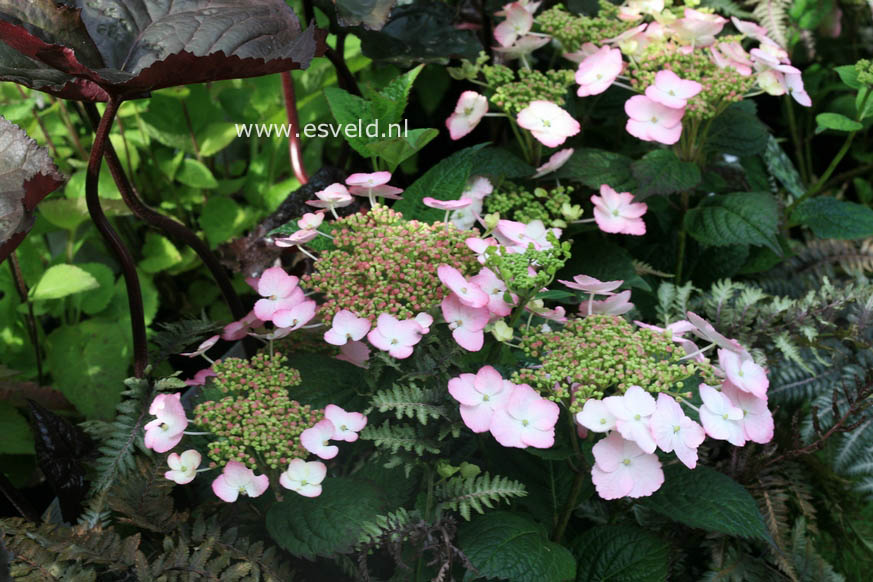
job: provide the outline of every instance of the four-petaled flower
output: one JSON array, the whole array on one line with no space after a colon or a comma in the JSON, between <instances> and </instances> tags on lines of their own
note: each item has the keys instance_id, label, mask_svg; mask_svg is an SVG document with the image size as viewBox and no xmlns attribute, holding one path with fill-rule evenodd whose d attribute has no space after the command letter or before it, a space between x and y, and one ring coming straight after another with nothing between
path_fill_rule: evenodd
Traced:
<instances>
[{"instance_id":1,"label":"four-petaled flower","mask_svg":"<svg viewBox=\"0 0 873 582\"><path fill-rule=\"evenodd\" d=\"M313 426L303 431L300 435L300 442L307 451L321 458L326 460L334 458L338 453L338 446L328 444L336 432L336 428L331 421L326 418L317 423Z\"/></svg>"},{"instance_id":2,"label":"four-petaled flower","mask_svg":"<svg viewBox=\"0 0 873 582\"><path fill-rule=\"evenodd\" d=\"M351 311L344 309L335 314L332 321L332 327L324 335L325 341L333 345L340 346L345 344L349 341L357 341L362 339L372 327L369 319L358 317Z\"/></svg>"},{"instance_id":3,"label":"four-petaled flower","mask_svg":"<svg viewBox=\"0 0 873 582\"><path fill-rule=\"evenodd\" d=\"M616 419L616 428L623 438L635 442L645 453L653 453L657 445L650 429L650 418L656 410L656 403L652 395L644 390L639 386L630 386L623 396L613 396L605 398L604 401L609 411Z\"/></svg>"},{"instance_id":4,"label":"four-petaled flower","mask_svg":"<svg viewBox=\"0 0 873 582\"><path fill-rule=\"evenodd\" d=\"M460 302L470 307L477 308L488 305L490 297L476 283L469 281L455 268L448 265L440 265L437 270L438 276L441 282L449 288L457 297Z\"/></svg>"},{"instance_id":5,"label":"four-petaled flower","mask_svg":"<svg viewBox=\"0 0 873 582\"><path fill-rule=\"evenodd\" d=\"M331 440L337 440L349 442L355 442L358 438L358 433L367 425L367 417L361 413L357 412L348 412L339 406L332 404L328 404L324 410L325 418L333 424L334 430Z\"/></svg>"},{"instance_id":6,"label":"four-petaled flower","mask_svg":"<svg viewBox=\"0 0 873 582\"><path fill-rule=\"evenodd\" d=\"M583 97L600 94L608 89L622 71L623 63L621 50L604 45L596 52L581 61L575 75L575 80L580 85L577 91L577 96Z\"/></svg>"},{"instance_id":7,"label":"four-petaled flower","mask_svg":"<svg viewBox=\"0 0 873 582\"><path fill-rule=\"evenodd\" d=\"M668 145L672 145L679 141L682 130L682 119L684 115L684 109L677 109L665 106L644 95L637 95L630 98L625 102L624 109L629 118L626 125L626 130L632 135L644 141L653 141Z\"/></svg>"},{"instance_id":8,"label":"four-petaled flower","mask_svg":"<svg viewBox=\"0 0 873 582\"><path fill-rule=\"evenodd\" d=\"M585 403L582 410L576 414L575 419L578 424L594 432L607 432L615 428L616 419L602 399L589 398Z\"/></svg>"},{"instance_id":9,"label":"four-petaled flower","mask_svg":"<svg viewBox=\"0 0 873 582\"><path fill-rule=\"evenodd\" d=\"M280 267L270 267L263 272L257 283L257 291L262 298L255 303L253 312L255 317L262 321L272 321L274 315L277 311L290 309L302 301L304 297L303 291L298 285L299 281L298 277L289 275Z\"/></svg>"},{"instance_id":10,"label":"four-petaled flower","mask_svg":"<svg viewBox=\"0 0 873 582\"><path fill-rule=\"evenodd\" d=\"M756 364L750 355L746 352L740 353L725 349L718 349L719 364L730 382L738 389L751 394L760 399L766 400L766 395L769 383L765 370L760 365Z\"/></svg>"},{"instance_id":11,"label":"four-petaled flower","mask_svg":"<svg viewBox=\"0 0 873 582\"><path fill-rule=\"evenodd\" d=\"M181 403L181 393L158 394L150 405L149 413L157 418L144 425L145 435L144 440L145 446L159 453L167 452L177 445L183 437L183 433L189 422L186 416L185 411Z\"/></svg>"},{"instance_id":12,"label":"four-petaled flower","mask_svg":"<svg viewBox=\"0 0 873 582\"><path fill-rule=\"evenodd\" d=\"M654 101L669 108L682 109L687 105L687 100L699 94L704 87L696 81L682 79L675 73L669 70L662 70L655 74L654 83L646 89L645 95Z\"/></svg>"},{"instance_id":13,"label":"four-petaled flower","mask_svg":"<svg viewBox=\"0 0 873 582\"><path fill-rule=\"evenodd\" d=\"M628 192L619 193L606 184L600 186L600 196L592 195L590 199L594 206L594 217L598 227L602 232L635 235L643 235L646 231L645 223L642 219L648 208L645 203L634 202L634 195Z\"/></svg>"},{"instance_id":14,"label":"four-petaled flower","mask_svg":"<svg viewBox=\"0 0 873 582\"><path fill-rule=\"evenodd\" d=\"M578 134L581 129L580 124L566 111L552 102L543 100L535 100L517 114L517 122L519 126L530 131L534 138L548 147L557 147L564 143L568 137Z\"/></svg>"},{"instance_id":15,"label":"four-petaled flower","mask_svg":"<svg viewBox=\"0 0 873 582\"><path fill-rule=\"evenodd\" d=\"M305 497L316 497L320 495L322 491L322 482L326 475L327 469L323 462L317 461L313 461L307 462L302 459L292 459L287 470L280 475L279 482L282 487L293 491Z\"/></svg>"},{"instance_id":16,"label":"four-petaled flower","mask_svg":"<svg viewBox=\"0 0 873 582\"><path fill-rule=\"evenodd\" d=\"M231 503L235 502L241 493L253 498L263 494L269 486L269 478L265 475L255 475L253 470L246 467L243 463L236 461L231 461L225 466L221 475L214 480L211 486L214 493L223 501Z\"/></svg>"},{"instance_id":17,"label":"four-petaled flower","mask_svg":"<svg viewBox=\"0 0 873 582\"><path fill-rule=\"evenodd\" d=\"M423 328L415 319L399 320L391 314L383 313L377 319L377 324L367 335L368 340L374 347L387 352L393 357L400 359L408 358L413 353L413 346L419 342L423 333Z\"/></svg>"},{"instance_id":18,"label":"four-petaled flower","mask_svg":"<svg viewBox=\"0 0 873 582\"><path fill-rule=\"evenodd\" d=\"M194 449L189 449L180 454L172 453L167 457L167 463L171 470L164 473L165 478L181 485L189 483L196 477L197 470L201 463L202 458L200 453Z\"/></svg>"},{"instance_id":19,"label":"four-petaled flower","mask_svg":"<svg viewBox=\"0 0 873 582\"><path fill-rule=\"evenodd\" d=\"M533 388L526 384L515 385L505 407L495 411L492 418L490 432L502 446L523 448L527 447L542 448L550 448L554 443L555 432L554 427L558 419L560 410L557 404L540 396Z\"/></svg>"},{"instance_id":20,"label":"four-petaled flower","mask_svg":"<svg viewBox=\"0 0 873 582\"><path fill-rule=\"evenodd\" d=\"M494 32L494 37L501 46L507 47L515 43L518 38L525 35L531 30L533 23L533 17L532 13L519 3L516 2L508 5L505 9L505 13L506 19L495 27Z\"/></svg>"},{"instance_id":21,"label":"four-petaled flower","mask_svg":"<svg viewBox=\"0 0 873 582\"><path fill-rule=\"evenodd\" d=\"M441 311L452 332L453 337L460 346L469 351L478 351L482 348L484 341L484 329L491 317L487 307L475 308L464 304L457 295L451 294L443 299L441 303Z\"/></svg>"},{"instance_id":22,"label":"four-petaled flower","mask_svg":"<svg viewBox=\"0 0 873 582\"><path fill-rule=\"evenodd\" d=\"M452 397L460 403L460 414L466 426L476 433L488 431L491 427L491 421L496 410L504 409L513 391L513 384L503 379L501 375L491 366L483 366L476 374L464 373L457 377L451 379L448 384L448 390Z\"/></svg>"},{"instance_id":23,"label":"four-petaled flower","mask_svg":"<svg viewBox=\"0 0 873 582\"><path fill-rule=\"evenodd\" d=\"M656 410L651 418L651 430L658 447L665 452L674 452L681 462L691 469L695 468L698 459L697 448L705 439L705 433L702 427L685 415L679 403L667 394L659 393Z\"/></svg>"},{"instance_id":24,"label":"four-petaled flower","mask_svg":"<svg viewBox=\"0 0 873 582\"><path fill-rule=\"evenodd\" d=\"M707 435L715 439L726 440L736 446L743 446L746 441L742 420L744 416L743 410L733 404L727 396L713 387L705 384L700 384L699 390L703 403L699 410L700 420Z\"/></svg>"},{"instance_id":25,"label":"four-petaled flower","mask_svg":"<svg viewBox=\"0 0 873 582\"><path fill-rule=\"evenodd\" d=\"M637 498L650 495L660 488L664 481L664 477L660 462L655 454L647 454L632 441L623 439L620 434L613 432L594 445L592 451L596 462L592 470L592 480L600 497L609 500L625 497Z\"/></svg>"},{"instance_id":26,"label":"four-petaled flower","mask_svg":"<svg viewBox=\"0 0 873 582\"><path fill-rule=\"evenodd\" d=\"M488 111L488 101L486 97L474 91L464 91L460 96L454 111L446 120L446 126L450 133L451 140L458 140L473 131Z\"/></svg>"}]
</instances>

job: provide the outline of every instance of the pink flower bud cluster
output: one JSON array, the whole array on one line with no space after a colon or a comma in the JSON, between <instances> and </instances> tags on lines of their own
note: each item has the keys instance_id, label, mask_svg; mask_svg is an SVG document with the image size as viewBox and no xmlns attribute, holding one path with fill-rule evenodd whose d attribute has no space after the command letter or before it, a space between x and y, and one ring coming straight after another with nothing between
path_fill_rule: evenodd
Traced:
<instances>
[{"instance_id":1,"label":"pink flower bud cluster","mask_svg":"<svg viewBox=\"0 0 873 582\"><path fill-rule=\"evenodd\" d=\"M463 241L474 233L433 224L404 220L401 214L377 204L369 213L352 215L336 221L334 249L324 253L315 264L315 271L302 279L308 289L323 294L324 300L318 311L326 321L343 309L374 322L380 314L387 313L400 320L412 318L440 303L445 292L436 272L438 265L449 264L464 273L471 272L476 264L475 256Z\"/></svg>"}]
</instances>

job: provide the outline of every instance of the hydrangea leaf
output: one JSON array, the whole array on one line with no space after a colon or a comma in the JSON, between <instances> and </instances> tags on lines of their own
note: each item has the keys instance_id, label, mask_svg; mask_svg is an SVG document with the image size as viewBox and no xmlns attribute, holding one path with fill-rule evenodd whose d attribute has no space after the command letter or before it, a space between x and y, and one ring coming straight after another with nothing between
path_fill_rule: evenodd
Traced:
<instances>
[{"instance_id":1,"label":"hydrangea leaf","mask_svg":"<svg viewBox=\"0 0 873 582\"><path fill-rule=\"evenodd\" d=\"M576 566L572 553L564 547L549 541L544 528L525 515L503 511L491 511L459 527L458 540L459 546L480 575L468 570L465 581L479 578L512 580L516 582L559 582L575 578Z\"/></svg>"},{"instance_id":2,"label":"hydrangea leaf","mask_svg":"<svg viewBox=\"0 0 873 582\"><path fill-rule=\"evenodd\" d=\"M728 476L706 466L699 466L693 471L675 463L665 468L665 483L655 494L638 502L644 507L690 527L753 539L769 541L770 536L754 499L746 489Z\"/></svg>"},{"instance_id":3,"label":"hydrangea leaf","mask_svg":"<svg viewBox=\"0 0 873 582\"><path fill-rule=\"evenodd\" d=\"M258 76L307 67L312 58L325 52L324 32L311 27L303 31L295 14L283 0L249 0L243 3L233 0L190 0L182 2L163 0L73 0L68 4L57 4L52 0L35 0L26 3L13 0L0 0L0 46L15 48L9 65L5 59L0 67L0 79L16 81L35 88L70 98L105 101L110 93L124 97L136 97L159 88L226 79Z\"/></svg>"},{"instance_id":4,"label":"hydrangea leaf","mask_svg":"<svg viewBox=\"0 0 873 582\"><path fill-rule=\"evenodd\" d=\"M619 153L593 148L583 148L575 151L565 165L557 170L553 176L575 180L592 189L599 189L601 185L606 184L618 191L635 191L636 181L631 171L632 159Z\"/></svg>"},{"instance_id":5,"label":"hydrangea leaf","mask_svg":"<svg viewBox=\"0 0 873 582\"><path fill-rule=\"evenodd\" d=\"M775 137L769 136L766 152L763 157L770 174L780 182L793 199L797 199L805 193L806 189L803 184L801 177L791 160L784 151Z\"/></svg>"},{"instance_id":6,"label":"hydrangea leaf","mask_svg":"<svg viewBox=\"0 0 873 582\"><path fill-rule=\"evenodd\" d=\"M589 529L573 541L570 547L577 560L577 582L661 582L667 580L670 558L669 545L660 537L639 527L624 525L604 525Z\"/></svg>"},{"instance_id":7,"label":"hydrangea leaf","mask_svg":"<svg viewBox=\"0 0 873 582\"><path fill-rule=\"evenodd\" d=\"M6 454L25 455L34 453L34 445L30 430L27 421L17 410L12 404L4 401L0 401L0 430L4 436L0 443L0 454Z\"/></svg>"},{"instance_id":8,"label":"hydrangea leaf","mask_svg":"<svg viewBox=\"0 0 873 582\"><path fill-rule=\"evenodd\" d=\"M862 124L849 118L842 114L830 112L826 112L816 116L817 125L816 134L828 130L832 130L840 132L852 132L864 129Z\"/></svg>"},{"instance_id":9,"label":"hydrangea leaf","mask_svg":"<svg viewBox=\"0 0 873 582\"><path fill-rule=\"evenodd\" d=\"M699 167L695 163L681 161L671 149L657 149L647 153L643 158L631 164L631 171L639 186L634 192L636 199L641 200L652 195L670 194L693 189L700 183L702 178Z\"/></svg>"},{"instance_id":10,"label":"hydrangea leaf","mask_svg":"<svg viewBox=\"0 0 873 582\"><path fill-rule=\"evenodd\" d=\"M707 147L717 152L744 157L761 154L766 150L770 132L757 116L756 104L749 100L730 105L724 112L712 121L706 143Z\"/></svg>"},{"instance_id":11,"label":"hydrangea leaf","mask_svg":"<svg viewBox=\"0 0 873 582\"><path fill-rule=\"evenodd\" d=\"M837 239L859 239L873 236L873 209L853 202L838 200L831 197L809 198L798 205L791 217L792 221L808 226L817 237Z\"/></svg>"},{"instance_id":12,"label":"hydrangea leaf","mask_svg":"<svg viewBox=\"0 0 873 582\"><path fill-rule=\"evenodd\" d=\"M99 288L99 282L87 271L74 265L66 264L59 264L48 268L35 286L31 289L30 296L34 301L56 299Z\"/></svg>"},{"instance_id":13,"label":"hydrangea leaf","mask_svg":"<svg viewBox=\"0 0 873 582\"><path fill-rule=\"evenodd\" d=\"M689 233L702 244L713 246L722 246L732 244L749 244L769 247L777 253L782 254L776 238L779 219L777 202L771 194L764 192L739 192L706 198L698 207L688 211L685 217L685 225Z\"/></svg>"},{"instance_id":14,"label":"hydrangea leaf","mask_svg":"<svg viewBox=\"0 0 873 582\"><path fill-rule=\"evenodd\" d=\"M272 505L266 514L266 530L277 544L295 556L312 559L318 556L330 557L350 550L361 537L363 525L373 521L387 509L384 497L374 485L366 481L350 478L338 478L328 477L323 483L323 490L320 496L313 498L306 498L289 491L282 502Z\"/></svg>"},{"instance_id":15,"label":"hydrangea leaf","mask_svg":"<svg viewBox=\"0 0 873 582\"><path fill-rule=\"evenodd\" d=\"M0 116L0 263L18 246L30 229L33 221L32 213L42 199L63 184L64 179L58 171L48 152L27 135L25 131Z\"/></svg>"}]
</instances>

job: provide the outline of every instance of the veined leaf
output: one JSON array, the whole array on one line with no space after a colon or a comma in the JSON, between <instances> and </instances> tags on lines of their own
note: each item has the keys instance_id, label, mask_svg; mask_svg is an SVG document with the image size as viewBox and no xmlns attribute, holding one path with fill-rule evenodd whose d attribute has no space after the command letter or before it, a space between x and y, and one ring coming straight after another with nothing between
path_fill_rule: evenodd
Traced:
<instances>
[{"instance_id":1,"label":"veined leaf","mask_svg":"<svg viewBox=\"0 0 873 582\"><path fill-rule=\"evenodd\" d=\"M779 219L777 203L771 194L763 192L740 192L730 194L713 196L705 199L698 207L691 210L685 215L685 225L691 235L705 245L718 246L733 244L750 244L769 247L778 254L782 254L776 238Z\"/></svg>"}]
</instances>

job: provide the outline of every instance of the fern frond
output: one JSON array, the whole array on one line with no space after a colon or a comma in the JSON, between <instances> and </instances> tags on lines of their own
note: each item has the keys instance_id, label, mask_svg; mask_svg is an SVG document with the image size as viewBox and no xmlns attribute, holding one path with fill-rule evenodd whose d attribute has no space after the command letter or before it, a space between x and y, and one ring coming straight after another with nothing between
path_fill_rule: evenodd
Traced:
<instances>
[{"instance_id":1,"label":"fern frond","mask_svg":"<svg viewBox=\"0 0 873 582\"><path fill-rule=\"evenodd\" d=\"M646 262L634 259L632 262L637 275L652 275L665 278L672 278L676 275L664 272L656 269Z\"/></svg>"},{"instance_id":2,"label":"fern frond","mask_svg":"<svg viewBox=\"0 0 873 582\"><path fill-rule=\"evenodd\" d=\"M845 582L845 578L834 571L833 567L822 558L815 550L812 544L806 535L807 530L805 518L801 517L796 520L791 537L791 557L799 582Z\"/></svg>"},{"instance_id":3,"label":"fern frond","mask_svg":"<svg viewBox=\"0 0 873 582\"><path fill-rule=\"evenodd\" d=\"M527 492L523 483L499 476L492 477L487 473L471 478L467 478L459 476L453 477L436 487L436 496L440 501L437 507L444 510L457 510L465 520L469 521L471 516L471 508L479 513L484 513L484 507L493 508L492 504L502 501L508 501L512 498L527 496Z\"/></svg>"},{"instance_id":4,"label":"fern frond","mask_svg":"<svg viewBox=\"0 0 873 582\"><path fill-rule=\"evenodd\" d=\"M389 450L393 455L400 450L414 453L419 456L425 453L437 454L440 450L433 442L421 436L414 427L402 425L392 426L389 420L377 427L367 426L360 434L361 440L371 440L375 446Z\"/></svg>"},{"instance_id":5,"label":"fern frond","mask_svg":"<svg viewBox=\"0 0 873 582\"><path fill-rule=\"evenodd\" d=\"M788 26L788 12L792 4L791 0L752 0L749 4L753 5L752 13L757 21L768 31L770 38L774 40L783 47L787 46Z\"/></svg>"},{"instance_id":6,"label":"fern frond","mask_svg":"<svg viewBox=\"0 0 873 582\"><path fill-rule=\"evenodd\" d=\"M405 418L415 418L421 425L427 425L428 421L442 418L447 416L447 408L439 403L444 400L445 390L429 389L424 389L414 384L396 385L391 388L377 392L373 396L371 402L380 412L392 411L398 420Z\"/></svg>"},{"instance_id":7,"label":"fern frond","mask_svg":"<svg viewBox=\"0 0 873 582\"><path fill-rule=\"evenodd\" d=\"M187 348L198 343L221 329L220 325L208 319L204 315L198 319L183 319L175 322L158 324L159 330L150 337L150 343L154 346L150 353L149 360L158 363L166 360L169 355L183 352Z\"/></svg>"},{"instance_id":8,"label":"fern frond","mask_svg":"<svg viewBox=\"0 0 873 582\"><path fill-rule=\"evenodd\" d=\"M413 515L402 507L396 511L383 515L378 516L375 520L361 524L361 537L358 543L360 545L371 545L378 547L387 542L392 543L402 541L403 536L402 529L413 520Z\"/></svg>"}]
</instances>

